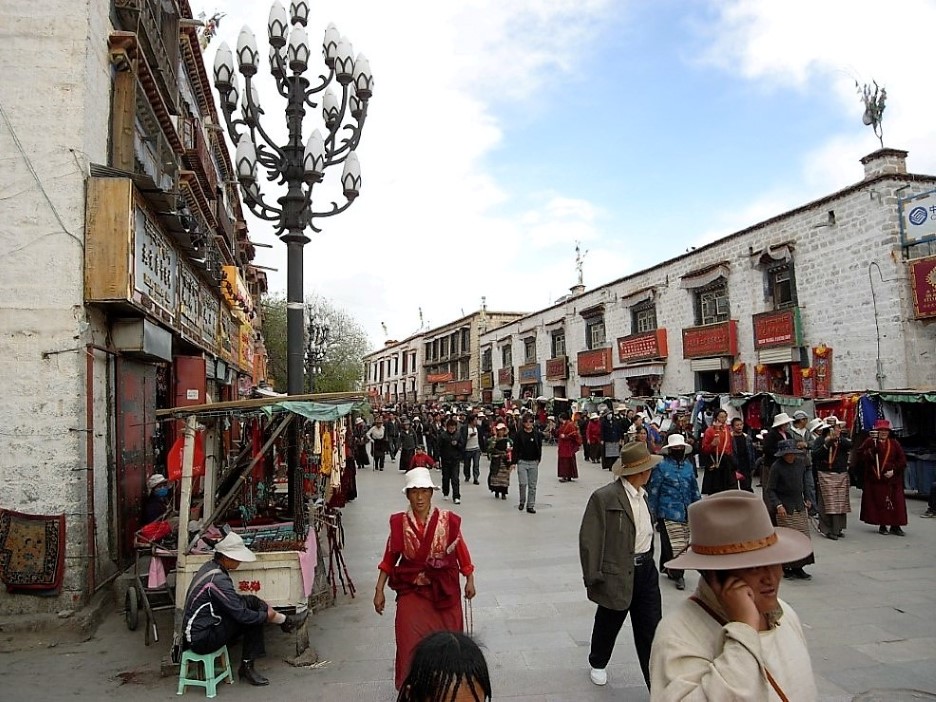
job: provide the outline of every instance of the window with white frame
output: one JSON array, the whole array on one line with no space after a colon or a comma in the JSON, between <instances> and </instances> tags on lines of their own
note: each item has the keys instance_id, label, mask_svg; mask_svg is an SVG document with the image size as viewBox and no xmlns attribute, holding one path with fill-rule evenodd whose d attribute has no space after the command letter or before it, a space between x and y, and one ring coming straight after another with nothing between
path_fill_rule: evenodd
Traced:
<instances>
[{"instance_id":1,"label":"window with white frame","mask_svg":"<svg viewBox=\"0 0 936 702\"><path fill-rule=\"evenodd\" d=\"M566 353L565 332L563 328L558 330L553 331L551 335L551 346L552 358L564 357Z\"/></svg>"},{"instance_id":2,"label":"window with white frame","mask_svg":"<svg viewBox=\"0 0 936 702\"><path fill-rule=\"evenodd\" d=\"M787 262L782 265L774 266L766 271L769 291L775 311L796 306L797 302L793 262Z\"/></svg>"},{"instance_id":3,"label":"window with white frame","mask_svg":"<svg viewBox=\"0 0 936 702\"><path fill-rule=\"evenodd\" d=\"M512 347L509 343L501 348L502 358L502 367L507 368L512 367L513 363L512 358Z\"/></svg>"},{"instance_id":4,"label":"window with white frame","mask_svg":"<svg viewBox=\"0 0 936 702\"><path fill-rule=\"evenodd\" d=\"M641 333L657 330L657 321L655 304L651 302L646 302L632 307L632 329L633 333Z\"/></svg>"},{"instance_id":5,"label":"window with white frame","mask_svg":"<svg viewBox=\"0 0 936 702\"><path fill-rule=\"evenodd\" d=\"M585 342L588 350L600 348L606 344L605 324L603 315L598 315L585 319Z\"/></svg>"},{"instance_id":6,"label":"window with white frame","mask_svg":"<svg viewBox=\"0 0 936 702\"><path fill-rule=\"evenodd\" d=\"M730 309L727 282L723 277L712 284L696 291L696 320L698 325L706 325L724 322L730 320Z\"/></svg>"},{"instance_id":7,"label":"window with white frame","mask_svg":"<svg viewBox=\"0 0 936 702\"><path fill-rule=\"evenodd\" d=\"M523 340L524 350L524 363L534 363L536 360L536 342L535 337L530 337Z\"/></svg>"}]
</instances>

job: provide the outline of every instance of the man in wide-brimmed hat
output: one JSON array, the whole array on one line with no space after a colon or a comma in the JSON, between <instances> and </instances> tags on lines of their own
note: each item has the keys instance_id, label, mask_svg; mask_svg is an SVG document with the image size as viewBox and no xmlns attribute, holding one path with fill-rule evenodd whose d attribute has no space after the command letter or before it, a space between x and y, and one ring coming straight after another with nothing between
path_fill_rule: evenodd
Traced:
<instances>
[{"instance_id":1,"label":"man in wide-brimmed hat","mask_svg":"<svg viewBox=\"0 0 936 702\"><path fill-rule=\"evenodd\" d=\"M656 628L661 616L661 598L658 572L653 561L653 525L644 489L654 468L663 458L650 453L645 443L631 442L623 447L613 469L616 480L592 493L583 516L579 534L581 566L589 600L597 605L589 653L590 678L595 685L607 685L607 669L617 636L630 611L635 646L645 681L650 686L650 650Z\"/></svg>"},{"instance_id":2,"label":"man in wide-brimmed hat","mask_svg":"<svg viewBox=\"0 0 936 702\"><path fill-rule=\"evenodd\" d=\"M701 498L693 464L687 458L692 449L681 434L670 434L661 450L665 458L652 473L647 487L649 508L660 535L660 569L675 583L677 590L685 589L684 571L676 569L666 569L663 564L681 553L688 547L689 535L687 508Z\"/></svg>"},{"instance_id":3,"label":"man in wide-brimmed hat","mask_svg":"<svg viewBox=\"0 0 936 702\"><path fill-rule=\"evenodd\" d=\"M242 637L242 653L238 676L256 686L269 685L269 680L253 668L255 659L265 655L263 626L267 623L277 624L288 634L304 622L309 610L296 614L286 615L277 611L255 595L241 595L236 589L230 574L242 564L256 561L256 555L247 547L239 534L230 532L214 546L214 559L206 562L194 575L185 598L183 621L185 646L198 654L210 653Z\"/></svg>"},{"instance_id":4,"label":"man in wide-brimmed hat","mask_svg":"<svg viewBox=\"0 0 936 702\"><path fill-rule=\"evenodd\" d=\"M818 697L802 625L791 607L778 598L783 563L801 558L812 550L808 539L794 530L773 526L762 500L747 491L729 490L702 500L689 507L691 548L665 566L698 570L702 574L695 594L662 620L653 642L651 661L651 700L768 700L783 699L810 702Z\"/></svg>"}]
</instances>

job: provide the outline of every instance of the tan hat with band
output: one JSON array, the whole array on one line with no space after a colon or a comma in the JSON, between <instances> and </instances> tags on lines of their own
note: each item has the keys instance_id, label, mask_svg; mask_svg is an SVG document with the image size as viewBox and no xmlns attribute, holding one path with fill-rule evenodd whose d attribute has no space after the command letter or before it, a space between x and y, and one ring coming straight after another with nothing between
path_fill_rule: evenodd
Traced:
<instances>
[{"instance_id":1,"label":"tan hat with band","mask_svg":"<svg viewBox=\"0 0 936 702\"><path fill-rule=\"evenodd\" d=\"M613 465L612 472L617 477L623 477L638 474L651 469L663 460L662 456L657 456L650 453L646 443L641 441L633 441L624 445L617 460Z\"/></svg>"},{"instance_id":2,"label":"tan hat with band","mask_svg":"<svg viewBox=\"0 0 936 702\"><path fill-rule=\"evenodd\" d=\"M763 500L752 493L740 490L728 490L702 499L688 507L690 546L684 553L663 565L668 568L702 570L729 570L765 566L797 561L812 553L812 546L808 537L793 529L773 526Z\"/></svg>"}]
</instances>

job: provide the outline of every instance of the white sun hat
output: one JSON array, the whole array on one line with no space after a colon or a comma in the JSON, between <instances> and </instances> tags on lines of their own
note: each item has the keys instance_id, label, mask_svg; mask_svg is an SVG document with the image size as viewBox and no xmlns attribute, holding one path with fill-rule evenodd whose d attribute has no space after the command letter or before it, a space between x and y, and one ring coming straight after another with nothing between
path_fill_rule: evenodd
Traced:
<instances>
[{"instance_id":1,"label":"white sun hat","mask_svg":"<svg viewBox=\"0 0 936 702\"><path fill-rule=\"evenodd\" d=\"M401 492L406 493L408 489L417 488L429 488L435 490L441 489L433 483L429 470L426 468L418 467L409 470L405 475L405 485Z\"/></svg>"},{"instance_id":2,"label":"white sun hat","mask_svg":"<svg viewBox=\"0 0 936 702\"><path fill-rule=\"evenodd\" d=\"M256 555L246 547L243 540L239 534L231 532L215 545L214 551L234 560L242 562L252 562L257 560Z\"/></svg>"}]
</instances>

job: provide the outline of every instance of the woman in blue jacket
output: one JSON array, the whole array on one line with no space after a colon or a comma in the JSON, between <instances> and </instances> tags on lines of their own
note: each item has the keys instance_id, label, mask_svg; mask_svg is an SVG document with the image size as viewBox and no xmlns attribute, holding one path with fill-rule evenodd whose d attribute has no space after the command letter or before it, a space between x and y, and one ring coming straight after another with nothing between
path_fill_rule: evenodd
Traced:
<instances>
[{"instance_id":1,"label":"woman in blue jacket","mask_svg":"<svg viewBox=\"0 0 936 702\"><path fill-rule=\"evenodd\" d=\"M647 488L649 508L661 537L660 572L665 572L670 580L674 580L678 590L685 590L684 570L664 569L663 564L682 553L689 545L688 506L701 498L693 464L687 458L692 448L679 433L668 436L666 445L660 449L665 458L652 473Z\"/></svg>"}]
</instances>

